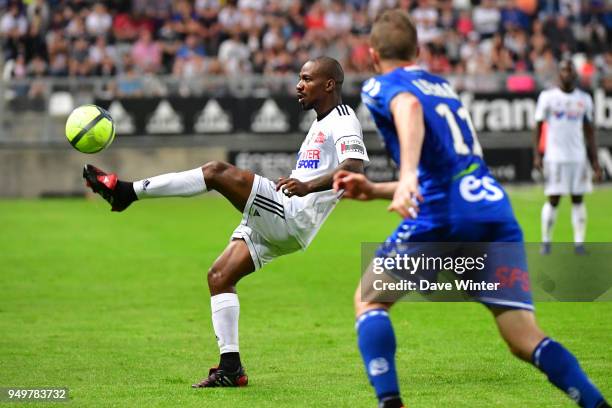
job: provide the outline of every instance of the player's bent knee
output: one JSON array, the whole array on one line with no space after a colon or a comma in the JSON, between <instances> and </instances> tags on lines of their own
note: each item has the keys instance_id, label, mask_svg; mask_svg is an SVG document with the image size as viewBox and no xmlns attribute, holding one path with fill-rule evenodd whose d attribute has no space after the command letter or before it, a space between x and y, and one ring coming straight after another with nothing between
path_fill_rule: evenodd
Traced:
<instances>
[{"instance_id":1,"label":"player's bent knee","mask_svg":"<svg viewBox=\"0 0 612 408\"><path fill-rule=\"evenodd\" d=\"M202 170L206 181L208 182L212 181L219 175L226 171L230 166L228 163L220 161L210 161L202 166Z\"/></svg>"},{"instance_id":2,"label":"player's bent knee","mask_svg":"<svg viewBox=\"0 0 612 408\"><path fill-rule=\"evenodd\" d=\"M207 276L208 285L211 293L214 293L226 290L233 286L235 284L225 268L221 268L215 265L213 265L209 270Z\"/></svg>"}]
</instances>

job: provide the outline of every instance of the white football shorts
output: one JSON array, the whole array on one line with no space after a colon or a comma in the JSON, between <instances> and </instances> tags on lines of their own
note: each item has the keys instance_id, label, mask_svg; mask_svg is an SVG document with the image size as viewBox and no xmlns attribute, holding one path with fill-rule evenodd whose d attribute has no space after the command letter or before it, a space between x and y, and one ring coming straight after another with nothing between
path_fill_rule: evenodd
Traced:
<instances>
[{"instance_id":1,"label":"white football shorts","mask_svg":"<svg viewBox=\"0 0 612 408\"><path fill-rule=\"evenodd\" d=\"M251 192L243 213L242 221L232 234L232 239L243 239L248 247L256 269L260 269L265 264L276 258L305 248L310 242L337 201L335 194L327 194L315 193L302 197L288 197L280 191L276 191L276 184L267 178L255 175Z\"/></svg>"},{"instance_id":2,"label":"white football shorts","mask_svg":"<svg viewBox=\"0 0 612 408\"><path fill-rule=\"evenodd\" d=\"M578 162L556 162L544 161L544 165L545 195L549 196L554 195L581 195L592 192L592 177L588 161Z\"/></svg>"}]
</instances>

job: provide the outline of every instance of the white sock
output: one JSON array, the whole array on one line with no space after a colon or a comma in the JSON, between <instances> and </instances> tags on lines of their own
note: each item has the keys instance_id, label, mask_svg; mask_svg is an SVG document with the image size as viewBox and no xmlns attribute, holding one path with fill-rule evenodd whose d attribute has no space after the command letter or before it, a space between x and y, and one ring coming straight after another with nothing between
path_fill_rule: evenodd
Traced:
<instances>
[{"instance_id":1,"label":"white sock","mask_svg":"<svg viewBox=\"0 0 612 408\"><path fill-rule=\"evenodd\" d=\"M211 306L213 327L217 338L219 348L221 354L231 352L239 352L238 333L239 307L239 302L237 294L231 293L223 293L211 297Z\"/></svg>"},{"instance_id":2,"label":"white sock","mask_svg":"<svg viewBox=\"0 0 612 408\"><path fill-rule=\"evenodd\" d=\"M572 223L574 235L574 242L577 244L583 244L585 239L586 229L586 224L587 216L586 207L584 203L578 204L572 204L572 209L571 213Z\"/></svg>"},{"instance_id":3,"label":"white sock","mask_svg":"<svg viewBox=\"0 0 612 408\"><path fill-rule=\"evenodd\" d=\"M170 173L157 176L134 182L133 187L138 199L152 197L175 196L193 196L207 191L202 170L199 166L198 168L178 173Z\"/></svg>"},{"instance_id":4,"label":"white sock","mask_svg":"<svg viewBox=\"0 0 612 408\"><path fill-rule=\"evenodd\" d=\"M542 243L550 243L552 239L552 233L556 219L556 208L554 207L547 201L544 205L541 212L541 223Z\"/></svg>"}]
</instances>

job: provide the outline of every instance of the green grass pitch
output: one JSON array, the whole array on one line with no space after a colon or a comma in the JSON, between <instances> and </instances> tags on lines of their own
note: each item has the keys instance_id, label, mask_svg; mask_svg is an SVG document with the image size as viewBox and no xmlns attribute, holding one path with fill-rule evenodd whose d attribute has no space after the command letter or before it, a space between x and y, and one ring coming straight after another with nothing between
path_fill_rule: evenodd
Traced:
<instances>
[{"instance_id":1,"label":"green grass pitch","mask_svg":"<svg viewBox=\"0 0 612 408\"><path fill-rule=\"evenodd\" d=\"M251 381L246 389L193 390L189 386L218 361L218 351L210 320L209 298L205 282L206 271L223 247L241 216L219 197L160 200L137 203L123 214L111 213L103 200L0 200L0 386L39 387L70 387L71 406L318 407L375 407L375 401L357 352L351 299L359 276L359 242L383 240L399 221L394 214L386 214L384 202L363 203L341 202L308 251L281 258L239 283L241 306L240 336L242 356ZM392 312L398 340L398 364L402 391L410 407L572 407L570 400L552 387L538 371L512 357L497 334L490 316L479 304L401 303ZM538 317L543 329L574 351L588 373L608 398L612 398L612 303L539 303ZM540 188L511 189L514 206L528 241L539 240L539 214L543 198ZM612 190L602 189L587 198L589 217L588 239L594 241L609 241L612 222L609 212ZM572 241L568 200L563 201L556 230L556 241Z\"/></svg>"}]
</instances>

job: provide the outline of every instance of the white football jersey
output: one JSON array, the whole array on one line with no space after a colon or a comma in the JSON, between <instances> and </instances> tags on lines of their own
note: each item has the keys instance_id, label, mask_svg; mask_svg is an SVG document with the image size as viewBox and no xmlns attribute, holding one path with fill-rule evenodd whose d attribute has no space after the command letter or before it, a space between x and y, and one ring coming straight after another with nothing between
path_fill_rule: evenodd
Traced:
<instances>
[{"instance_id":1,"label":"white football jersey","mask_svg":"<svg viewBox=\"0 0 612 408\"><path fill-rule=\"evenodd\" d=\"M309 181L334 170L341 163L348 158L363 160L366 164L369 160L363 139L361 125L352 108L346 105L338 105L321 120L314 120L299 151L296 166L289 177L303 181ZM291 216L286 219L292 231L303 247L307 246L312 240L322 224L335 206L338 200L338 195L333 189L309 194L303 197L291 197Z\"/></svg>"},{"instance_id":2,"label":"white football jersey","mask_svg":"<svg viewBox=\"0 0 612 408\"><path fill-rule=\"evenodd\" d=\"M586 149L584 139L583 124L584 120L593 121L593 101L590 95L576 88L570 93L563 92L559 87L542 91L538 99L535 115L536 122L543 121L547 122L546 144L544 160L551 162L584 162L587 158Z\"/></svg>"},{"instance_id":3,"label":"white football jersey","mask_svg":"<svg viewBox=\"0 0 612 408\"><path fill-rule=\"evenodd\" d=\"M296 165L290 177L303 181L308 181L330 172L337 167L340 163L349 158L359 159L368 162L368 157L363 140L361 126L352 108L347 105L338 105L320 121L315 119L310 128L305 139L300 148Z\"/></svg>"}]
</instances>

